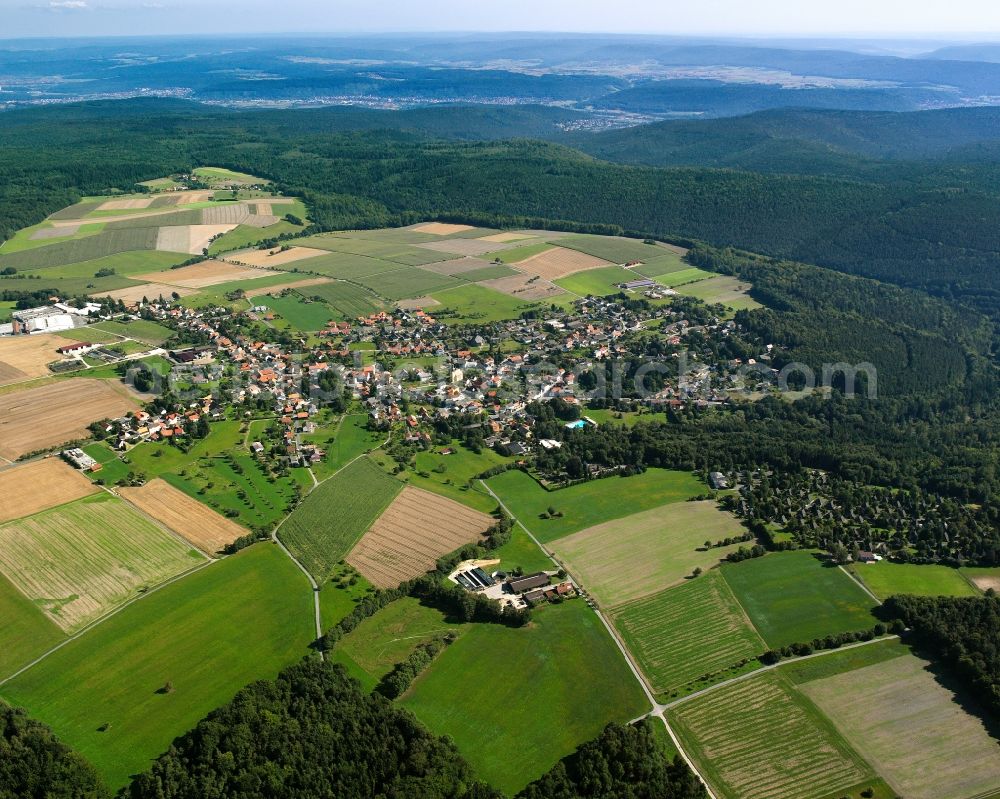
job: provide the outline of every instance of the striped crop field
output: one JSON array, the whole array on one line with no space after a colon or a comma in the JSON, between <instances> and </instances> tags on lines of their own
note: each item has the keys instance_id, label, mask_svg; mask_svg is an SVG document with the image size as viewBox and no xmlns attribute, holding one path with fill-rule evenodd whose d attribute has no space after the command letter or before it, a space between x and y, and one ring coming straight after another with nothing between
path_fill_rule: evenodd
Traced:
<instances>
[{"instance_id":1,"label":"striped crop field","mask_svg":"<svg viewBox=\"0 0 1000 799\"><path fill-rule=\"evenodd\" d=\"M655 692L669 694L704 676L726 669L744 658L752 658L766 650L766 646L749 622L722 576L716 569L683 584L623 606L613 612L613 620Z\"/></svg>"},{"instance_id":2,"label":"striped crop field","mask_svg":"<svg viewBox=\"0 0 1000 799\"><path fill-rule=\"evenodd\" d=\"M278 530L279 538L314 577L321 582L329 576L338 562L343 559L402 489L404 484L387 474L368 457L362 457L315 488L284 522Z\"/></svg>"},{"instance_id":3,"label":"striped crop field","mask_svg":"<svg viewBox=\"0 0 1000 799\"><path fill-rule=\"evenodd\" d=\"M116 606L136 596L141 591L204 562L203 556L121 500L102 493L0 526L0 571L62 629L67 632L78 630Z\"/></svg>"},{"instance_id":4,"label":"striped crop field","mask_svg":"<svg viewBox=\"0 0 1000 799\"><path fill-rule=\"evenodd\" d=\"M851 748L814 706L777 674L771 672L723 687L692 699L669 712L668 718L701 771L721 799L811 799L836 795L872 776L872 770Z\"/></svg>"}]
</instances>

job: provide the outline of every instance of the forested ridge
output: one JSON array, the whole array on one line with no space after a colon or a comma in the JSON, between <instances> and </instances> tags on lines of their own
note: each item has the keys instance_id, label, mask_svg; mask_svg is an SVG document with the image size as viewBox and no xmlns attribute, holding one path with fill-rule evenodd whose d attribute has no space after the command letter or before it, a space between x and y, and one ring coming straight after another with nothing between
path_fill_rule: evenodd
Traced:
<instances>
[{"instance_id":1,"label":"forested ridge","mask_svg":"<svg viewBox=\"0 0 1000 799\"><path fill-rule=\"evenodd\" d=\"M603 225L652 234L693 238L855 273L953 298L992 314L1000 312L1000 294L995 277L1000 261L994 230L1000 229L1000 175L994 163L930 160L891 164L852 175L825 175L821 161L799 160L794 174L686 167L659 168L602 162L558 143L522 140L456 142L435 138L443 126L429 112L403 122L352 118L353 111L223 113L188 104L162 101L135 101L42 109L4 114L0 119L5 146L0 158L0 237L39 220L77 195L130 184L198 164L221 164L274 179L289 191L305 195L321 228L373 227L408 222L429 216L472 215L499 221L530 217ZM522 122L491 126L511 134L537 132L540 122L523 110ZM459 133L482 138L490 123L480 112ZM444 109L443 119L461 119L461 110ZM115 137L106 137L108 123L115 125Z\"/></svg>"}]
</instances>

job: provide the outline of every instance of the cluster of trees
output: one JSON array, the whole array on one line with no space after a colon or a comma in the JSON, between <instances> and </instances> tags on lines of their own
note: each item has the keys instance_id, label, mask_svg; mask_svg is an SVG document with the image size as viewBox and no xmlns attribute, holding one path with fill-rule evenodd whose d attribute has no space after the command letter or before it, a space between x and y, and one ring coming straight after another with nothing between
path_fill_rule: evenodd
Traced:
<instances>
[{"instance_id":1,"label":"cluster of trees","mask_svg":"<svg viewBox=\"0 0 1000 799\"><path fill-rule=\"evenodd\" d=\"M658 720L647 719L630 726L609 724L598 738L581 746L542 777L529 785L518 794L516 799L704 799L707 795L704 786L679 757L669 760L652 727Z\"/></svg>"},{"instance_id":2,"label":"cluster of trees","mask_svg":"<svg viewBox=\"0 0 1000 799\"><path fill-rule=\"evenodd\" d=\"M898 622L908 628L907 638L920 651L952 672L989 711L1000 716L1000 598L990 591L984 597L920 597L904 595L890 597L877 611L884 619Z\"/></svg>"},{"instance_id":3,"label":"cluster of trees","mask_svg":"<svg viewBox=\"0 0 1000 799\"><path fill-rule=\"evenodd\" d=\"M885 547L896 560L959 565L970 562L994 563L1000 542L997 531L997 507L975 505L913 487L892 490L862 484L820 471L806 469L798 471L747 474L740 478L740 496L724 496L721 504L752 523L773 524L792 534L798 545L835 551L874 550Z\"/></svg>"},{"instance_id":4,"label":"cluster of trees","mask_svg":"<svg viewBox=\"0 0 1000 799\"><path fill-rule=\"evenodd\" d=\"M454 633L449 633L421 644L403 661L395 665L393 669L381 679L374 690L391 700L400 696L405 692L416 677L431 664L436 657L448 646L453 643L456 637Z\"/></svg>"},{"instance_id":5,"label":"cluster of trees","mask_svg":"<svg viewBox=\"0 0 1000 799\"><path fill-rule=\"evenodd\" d=\"M342 668L314 659L284 670L275 681L258 681L241 690L230 703L212 712L192 730L180 738L122 793L132 799L189 799L258 797L264 795L299 797L426 797L430 799L490 799L501 794L477 780L449 740L433 736L405 711L400 710L378 694L365 694Z\"/></svg>"},{"instance_id":6,"label":"cluster of trees","mask_svg":"<svg viewBox=\"0 0 1000 799\"><path fill-rule=\"evenodd\" d=\"M797 642L778 649L768 650L759 657L760 662L767 666L777 663L783 658L800 657L807 656L817 651L836 649L849 644L870 641L876 638L883 636L888 632L895 634L902 632L903 627L901 623L895 622L888 626L882 623L875 624L871 630L854 631L828 635L823 638L817 638L809 642Z\"/></svg>"},{"instance_id":7,"label":"cluster of trees","mask_svg":"<svg viewBox=\"0 0 1000 799\"><path fill-rule=\"evenodd\" d=\"M13 708L0 701L0 799L53 799L57 797L69 799L110 799L111 795L94 768L79 755L57 740L48 728L27 716L23 710Z\"/></svg>"}]
</instances>

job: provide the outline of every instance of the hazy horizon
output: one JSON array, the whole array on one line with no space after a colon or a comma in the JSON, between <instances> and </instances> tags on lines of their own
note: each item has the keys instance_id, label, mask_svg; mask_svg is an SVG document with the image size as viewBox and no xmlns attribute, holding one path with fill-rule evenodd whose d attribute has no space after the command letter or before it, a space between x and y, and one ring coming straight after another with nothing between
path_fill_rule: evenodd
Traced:
<instances>
[{"instance_id":1,"label":"hazy horizon","mask_svg":"<svg viewBox=\"0 0 1000 799\"><path fill-rule=\"evenodd\" d=\"M279 5L261 0L59 0L0 0L4 23L0 38L81 38L97 36L258 35L319 35L529 33L658 35L688 37L812 39L911 39L936 42L988 41L1000 36L1000 6L977 0L958 0L952 4L921 7L895 0L875 4L862 0L844 0L840 3L807 8L787 0L770 0L749 4L735 0L707 0L701 4L670 7L654 0L621 0L611 11L606 3L589 0L511 0L503 6L480 7L449 0L426 0L418 5L396 1L376 3L346 0L333 7L321 0L295 0Z\"/></svg>"}]
</instances>

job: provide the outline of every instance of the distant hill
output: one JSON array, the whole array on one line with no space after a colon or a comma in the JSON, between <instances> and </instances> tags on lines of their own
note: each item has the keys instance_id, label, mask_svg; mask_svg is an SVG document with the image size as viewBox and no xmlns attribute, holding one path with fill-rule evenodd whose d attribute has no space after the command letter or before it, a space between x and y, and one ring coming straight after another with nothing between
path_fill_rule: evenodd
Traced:
<instances>
[{"instance_id":1,"label":"distant hill","mask_svg":"<svg viewBox=\"0 0 1000 799\"><path fill-rule=\"evenodd\" d=\"M878 159L892 160L961 157L968 158L980 148L1000 140L1000 109L987 107L906 113L790 109L766 111L746 116L715 120L669 121L638 127L592 134L574 134L564 141L594 156L615 162L660 166L690 165L734 167L758 170L814 173L858 168L859 160Z\"/></svg>"}]
</instances>

